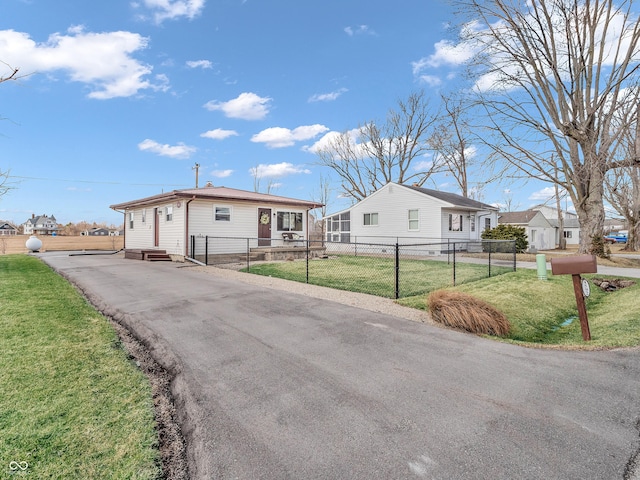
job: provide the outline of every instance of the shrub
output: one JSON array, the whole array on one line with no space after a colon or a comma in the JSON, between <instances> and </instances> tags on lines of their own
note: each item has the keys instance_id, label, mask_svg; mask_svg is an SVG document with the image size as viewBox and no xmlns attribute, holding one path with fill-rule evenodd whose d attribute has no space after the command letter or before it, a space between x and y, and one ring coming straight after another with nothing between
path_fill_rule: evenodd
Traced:
<instances>
[{"instance_id":1,"label":"shrub","mask_svg":"<svg viewBox=\"0 0 640 480\"><path fill-rule=\"evenodd\" d=\"M528 242L526 232L524 228L505 224L500 224L493 228L483 231L480 238L487 240L515 240L516 252L518 253L522 253L526 251L528 247ZM491 248L491 251L500 252L512 252L512 244L506 244L502 245L498 244ZM488 245L483 245L484 251L488 251Z\"/></svg>"},{"instance_id":2,"label":"shrub","mask_svg":"<svg viewBox=\"0 0 640 480\"><path fill-rule=\"evenodd\" d=\"M505 336L510 332L511 326L505 315L492 306L481 300L467 294L444 290L440 290L430 293L427 299L429 311L433 320L443 325L477 334L486 334L500 336Z\"/></svg>"}]
</instances>

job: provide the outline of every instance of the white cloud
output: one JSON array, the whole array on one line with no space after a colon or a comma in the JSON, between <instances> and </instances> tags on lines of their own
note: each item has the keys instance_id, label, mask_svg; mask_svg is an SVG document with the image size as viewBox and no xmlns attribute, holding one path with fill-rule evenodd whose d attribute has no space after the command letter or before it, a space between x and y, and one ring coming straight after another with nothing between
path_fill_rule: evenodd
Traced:
<instances>
[{"instance_id":1,"label":"white cloud","mask_svg":"<svg viewBox=\"0 0 640 480\"><path fill-rule=\"evenodd\" d=\"M204 8L206 0L141 0L142 5L151 11L155 23L159 24L166 20L173 20L181 17L185 17L191 20L199 15ZM135 7L140 7L140 2L135 2L131 5Z\"/></svg>"},{"instance_id":2,"label":"white cloud","mask_svg":"<svg viewBox=\"0 0 640 480\"><path fill-rule=\"evenodd\" d=\"M227 170L215 170L210 173L213 177L220 178L226 178L232 175L234 171L235 170L229 169L225 169Z\"/></svg>"},{"instance_id":3,"label":"white cloud","mask_svg":"<svg viewBox=\"0 0 640 480\"><path fill-rule=\"evenodd\" d=\"M210 101L203 106L208 110L212 111L221 110L227 117L248 120L260 120L266 117L269 112L269 106L271 98L258 96L254 93L246 92L241 94L236 98L226 102Z\"/></svg>"},{"instance_id":4,"label":"white cloud","mask_svg":"<svg viewBox=\"0 0 640 480\"><path fill-rule=\"evenodd\" d=\"M186 145L181 142L173 146L166 144L160 144L154 140L146 139L137 145L140 151L148 151L152 153L155 153L161 156L165 156L174 158L185 159L189 158L197 149L194 147Z\"/></svg>"},{"instance_id":5,"label":"white cloud","mask_svg":"<svg viewBox=\"0 0 640 480\"><path fill-rule=\"evenodd\" d=\"M97 33L85 32L82 26L70 27L67 34L54 33L43 43L37 43L26 33L9 30L0 30L0 49L3 61L11 65L19 65L21 74L67 72L71 80L89 85L93 89L87 96L97 99L106 99L132 96L145 89L165 91L168 87L167 78L159 78L160 83L152 83L147 77L152 73L152 67L138 61L132 57L133 53L147 48L149 39L138 34L124 31Z\"/></svg>"},{"instance_id":6,"label":"white cloud","mask_svg":"<svg viewBox=\"0 0 640 480\"><path fill-rule=\"evenodd\" d=\"M249 172L252 176L256 176L259 178L269 178L267 177L277 178L294 174L311 174L311 171L301 166L295 166L292 164L287 162L283 162L278 164L260 164L256 167L249 168Z\"/></svg>"},{"instance_id":7,"label":"white cloud","mask_svg":"<svg viewBox=\"0 0 640 480\"><path fill-rule=\"evenodd\" d=\"M371 35L375 36L378 34L367 25L359 25L354 27L349 26L344 28L345 34L346 32L349 36L360 35Z\"/></svg>"},{"instance_id":8,"label":"white cloud","mask_svg":"<svg viewBox=\"0 0 640 480\"><path fill-rule=\"evenodd\" d=\"M528 198L529 200L538 201L547 201L550 199L555 197L555 191L554 187L546 187L542 189L532 193Z\"/></svg>"},{"instance_id":9,"label":"white cloud","mask_svg":"<svg viewBox=\"0 0 640 480\"><path fill-rule=\"evenodd\" d=\"M442 84L442 80L438 77L433 75L422 75L419 77L419 81L426 84L430 87L436 87L441 85Z\"/></svg>"},{"instance_id":10,"label":"white cloud","mask_svg":"<svg viewBox=\"0 0 640 480\"><path fill-rule=\"evenodd\" d=\"M213 65L211 61L207 60L199 60L195 61L187 61L186 64L189 68L193 68L212 69Z\"/></svg>"},{"instance_id":11,"label":"white cloud","mask_svg":"<svg viewBox=\"0 0 640 480\"><path fill-rule=\"evenodd\" d=\"M219 128L212 130L200 134L200 138L201 137L217 140L223 140L229 137L234 136L238 136L237 132L233 130L224 130Z\"/></svg>"},{"instance_id":12,"label":"white cloud","mask_svg":"<svg viewBox=\"0 0 640 480\"><path fill-rule=\"evenodd\" d=\"M455 66L462 65L473 57L477 52L477 48L469 43L463 42L455 44L449 40L442 40L434 44L435 52L428 57L414 63L414 74L415 72L415 67L423 68L427 66L432 67L439 67L443 65L451 65Z\"/></svg>"},{"instance_id":13,"label":"white cloud","mask_svg":"<svg viewBox=\"0 0 640 480\"><path fill-rule=\"evenodd\" d=\"M309 140L329 130L325 125L314 124L314 125L297 127L293 130L280 127L274 127L265 129L252 137L250 141L257 143L265 143L268 148L280 148L292 146L297 142Z\"/></svg>"},{"instance_id":14,"label":"white cloud","mask_svg":"<svg viewBox=\"0 0 640 480\"><path fill-rule=\"evenodd\" d=\"M433 162L429 160L422 160L424 161L420 161L413 163L412 162L413 169L416 171L426 171L430 170L433 166Z\"/></svg>"},{"instance_id":15,"label":"white cloud","mask_svg":"<svg viewBox=\"0 0 640 480\"><path fill-rule=\"evenodd\" d=\"M333 92L322 94L315 94L311 96L308 100L309 103L318 102L326 102L335 100L344 93L349 90L345 88L341 88Z\"/></svg>"}]
</instances>

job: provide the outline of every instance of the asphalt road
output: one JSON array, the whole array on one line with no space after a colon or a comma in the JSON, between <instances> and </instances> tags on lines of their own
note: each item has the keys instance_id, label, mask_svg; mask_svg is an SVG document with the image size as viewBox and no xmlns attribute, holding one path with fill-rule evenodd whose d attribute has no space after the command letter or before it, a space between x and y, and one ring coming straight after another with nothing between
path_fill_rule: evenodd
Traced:
<instances>
[{"instance_id":1,"label":"asphalt road","mask_svg":"<svg viewBox=\"0 0 640 480\"><path fill-rule=\"evenodd\" d=\"M632 464L640 445L640 349L588 352L527 349L288 292L260 287L201 273L177 263L150 263L113 256L72 256L54 252L41 257L82 289L94 305L123 322L150 347L153 355L176 375L173 388L187 440L190 471L193 479L576 479L618 479L634 477Z\"/></svg>"}]
</instances>

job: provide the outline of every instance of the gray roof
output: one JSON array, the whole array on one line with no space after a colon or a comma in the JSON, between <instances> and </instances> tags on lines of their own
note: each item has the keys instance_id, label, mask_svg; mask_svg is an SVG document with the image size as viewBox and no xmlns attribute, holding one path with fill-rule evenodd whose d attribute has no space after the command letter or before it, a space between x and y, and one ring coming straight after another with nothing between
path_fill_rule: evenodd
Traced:
<instances>
[{"instance_id":1,"label":"gray roof","mask_svg":"<svg viewBox=\"0 0 640 480\"><path fill-rule=\"evenodd\" d=\"M527 224L538 214L542 215L539 211L535 210L528 210L526 211L508 212L500 213L498 219L499 223L510 224Z\"/></svg>"},{"instance_id":2,"label":"gray roof","mask_svg":"<svg viewBox=\"0 0 640 480\"><path fill-rule=\"evenodd\" d=\"M411 189L430 196L437 199L450 203L458 207L461 207L480 210L498 210L497 207L458 195L453 193L429 189L416 186L402 185Z\"/></svg>"}]
</instances>

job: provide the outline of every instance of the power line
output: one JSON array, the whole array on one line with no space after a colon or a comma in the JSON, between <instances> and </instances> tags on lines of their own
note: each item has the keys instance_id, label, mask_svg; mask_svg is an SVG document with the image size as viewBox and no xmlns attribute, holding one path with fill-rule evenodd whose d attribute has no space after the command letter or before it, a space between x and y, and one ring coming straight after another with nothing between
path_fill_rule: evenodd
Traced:
<instances>
[{"instance_id":1,"label":"power line","mask_svg":"<svg viewBox=\"0 0 640 480\"><path fill-rule=\"evenodd\" d=\"M133 183L101 181L83 180L59 179L53 178L33 177L23 176L9 175L8 178L20 179L27 180L32 180L55 181L60 182L83 183L97 184L116 185L139 186L149 186L172 187L187 187L190 185L184 184L168 184L164 183L160 184L144 183Z\"/></svg>"}]
</instances>

